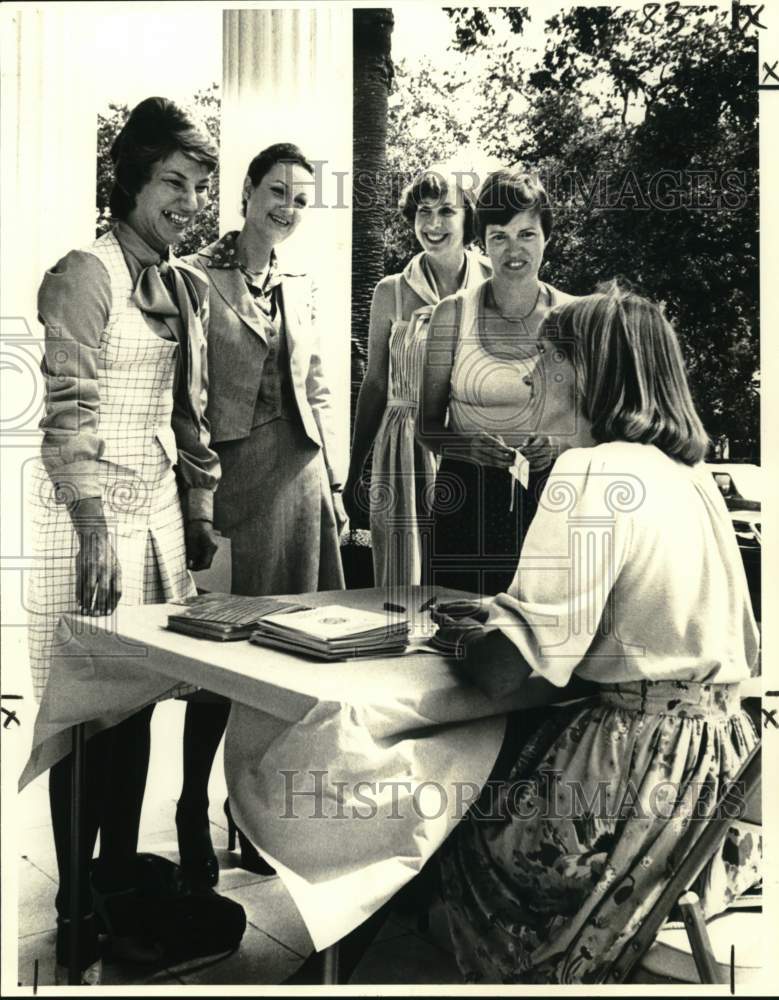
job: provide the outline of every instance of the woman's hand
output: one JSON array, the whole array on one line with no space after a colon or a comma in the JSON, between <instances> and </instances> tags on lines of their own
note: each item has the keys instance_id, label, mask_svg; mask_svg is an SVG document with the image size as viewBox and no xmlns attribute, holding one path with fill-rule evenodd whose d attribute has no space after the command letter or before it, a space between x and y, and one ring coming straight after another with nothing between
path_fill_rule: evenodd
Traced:
<instances>
[{"instance_id":1,"label":"woman's hand","mask_svg":"<svg viewBox=\"0 0 779 1000\"><path fill-rule=\"evenodd\" d=\"M345 507L342 492L332 492L333 508L336 521L337 533L339 537L349 519Z\"/></svg>"},{"instance_id":2,"label":"woman's hand","mask_svg":"<svg viewBox=\"0 0 779 1000\"><path fill-rule=\"evenodd\" d=\"M212 523L204 520L194 520L186 522L185 531L185 540L187 560L187 569L197 571L208 569L218 548L218 544Z\"/></svg>"},{"instance_id":3,"label":"woman's hand","mask_svg":"<svg viewBox=\"0 0 779 1000\"><path fill-rule=\"evenodd\" d=\"M94 616L104 616L112 613L119 601L122 594L121 569L108 532L97 528L79 530L78 534L80 547L76 559L76 600L82 614Z\"/></svg>"},{"instance_id":4,"label":"woman's hand","mask_svg":"<svg viewBox=\"0 0 779 1000\"><path fill-rule=\"evenodd\" d=\"M518 446L522 454L528 461L531 471L536 472L543 471L551 467L559 456L560 452L559 442L551 437L540 435L531 435Z\"/></svg>"},{"instance_id":5,"label":"woman's hand","mask_svg":"<svg viewBox=\"0 0 779 1000\"><path fill-rule=\"evenodd\" d=\"M464 599L438 603L431 610L431 620L441 626L448 626L459 622L470 621L480 624L486 623L489 613L489 609L483 605L481 601Z\"/></svg>"},{"instance_id":6,"label":"woman's hand","mask_svg":"<svg viewBox=\"0 0 779 1000\"><path fill-rule=\"evenodd\" d=\"M360 495L366 497L365 485L361 476L353 479L348 477L344 486L343 499L343 507L346 515L351 522L354 522L367 512L360 500Z\"/></svg>"},{"instance_id":7,"label":"woman's hand","mask_svg":"<svg viewBox=\"0 0 779 1000\"><path fill-rule=\"evenodd\" d=\"M476 434L462 435L457 435L457 443L456 447L457 455L465 460L481 465L507 469L511 467L515 458L515 450L506 445L501 438L484 432L477 432Z\"/></svg>"}]
</instances>

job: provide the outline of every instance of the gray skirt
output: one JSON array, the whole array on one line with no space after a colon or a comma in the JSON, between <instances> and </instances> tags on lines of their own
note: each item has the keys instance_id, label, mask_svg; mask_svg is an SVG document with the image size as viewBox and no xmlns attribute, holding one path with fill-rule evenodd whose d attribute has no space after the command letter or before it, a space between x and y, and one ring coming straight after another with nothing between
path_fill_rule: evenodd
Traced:
<instances>
[{"instance_id":1,"label":"gray skirt","mask_svg":"<svg viewBox=\"0 0 779 1000\"><path fill-rule=\"evenodd\" d=\"M255 427L248 438L216 444L222 467L222 478L215 497L215 527L231 540L232 562L232 593L247 595L293 594L343 588L344 584L337 529L327 473L321 448L309 439L299 422L279 419Z\"/></svg>"}]
</instances>

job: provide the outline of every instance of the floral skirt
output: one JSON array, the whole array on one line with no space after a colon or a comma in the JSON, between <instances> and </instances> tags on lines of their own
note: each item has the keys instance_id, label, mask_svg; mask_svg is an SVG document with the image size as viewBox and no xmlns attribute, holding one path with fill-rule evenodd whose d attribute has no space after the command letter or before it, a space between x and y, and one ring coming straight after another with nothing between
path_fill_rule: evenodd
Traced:
<instances>
[{"instance_id":1,"label":"floral skirt","mask_svg":"<svg viewBox=\"0 0 779 1000\"><path fill-rule=\"evenodd\" d=\"M467 982L514 983L596 983L604 981L612 964L636 931L702 828L724 786L731 780L759 738L749 717L740 708L738 685L662 681L604 685L596 700L553 709L526 741L503 777L495 776L445 846L441 859L443 893L458 964ZM703 871L696 885L709 918L760 879L761 829L734 820L724 846Z\"/></svg>"}]
</instances>

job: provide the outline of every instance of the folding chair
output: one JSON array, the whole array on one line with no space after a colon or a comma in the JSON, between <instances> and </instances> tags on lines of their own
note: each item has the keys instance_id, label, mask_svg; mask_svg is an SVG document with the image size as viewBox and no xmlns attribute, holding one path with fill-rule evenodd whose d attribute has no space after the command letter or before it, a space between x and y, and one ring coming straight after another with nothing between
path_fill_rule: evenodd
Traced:
<instances>
[{"instance_id":1,"label":"folding chair","mask_svg":"<svg viewBox=\"0 0 779 1000\"><path fill-rule=\"evenodd\" d=\"M606 982L642 981L642 970L676 981L695 982L695 969L702 984L730 983L732 989L737 973L731 943L747 934L754 940L760 941L761 913L749 913L735 900L734 907L712 919L707 927L698 897L690 887L705 865L720 848L734 819L760 826L761 820L761 747L759 741L734 779L721 795L714 813L697 840L690 848L632 940L627 944L612 967ZM661 929L675 904L679 905L685 928L677 934ZM717 943L727 942L725 961L715 953L709 929L716 926ZM750 962L740 967L745 975L755 974L756 968ZM725 926L731 920L730 930Z\"/></svg>"}]
</instances>

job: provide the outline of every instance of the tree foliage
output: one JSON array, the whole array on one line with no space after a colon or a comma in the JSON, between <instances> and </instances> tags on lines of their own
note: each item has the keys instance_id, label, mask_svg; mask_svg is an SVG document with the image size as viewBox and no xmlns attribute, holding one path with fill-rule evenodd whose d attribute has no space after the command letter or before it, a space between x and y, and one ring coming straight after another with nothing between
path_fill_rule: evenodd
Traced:
<instances>
[{"instance_id":1,"label":"tree foliage","mask_svg":"<svg viewBox=\"0 0 779 1000\"><path fill-rule=\"evenodd\" d=\"M544 52L529 53L523 35L529 20L528 8L459 8L452 11L453 46L464 54L457 72L435 71L430 65L413 77L400 65L390 115L388 163L413 168L473 145L506 165L522 164L539 172L555 205L555 231L547 249L543 277L573 294L590 292L598 282L619 275L663 304L679 332L696 401L710 436L728 435L733 456L756 458L759 450L758 195L757 55L754 36L735 30L729 15L714 7L667 5L647 19L643 11L610 7L571 8L546 20ZM413 240L395 224L387 226L386 268L395 271L414 250ZM458 95L469 94L468 113L463 115Z\"/></svg>"},{"instance_id":2,"label":"tree foliage","mask_svg":"<svg viewBox=\"0 0 779 1000\"><path fill-rule=\"evenodd\" d=\"M109 229L112 223L109 207L109 199L113 181L113 167L110 156L110 150L114 139L128 118L130 111L127 105L110 103L106 114L98 114L97 166L96 235L101 235ZM180 256L194 252L217 238L219 230L219 167L210 177L209 192L209 201L205 209L200 213L182 241L173 249ZM218 84L214 83L209 87L195 94L190 105L186 109L213 141L218 149L220 136L220 113L221 101Z\"/></svg>"}]
</instances>

